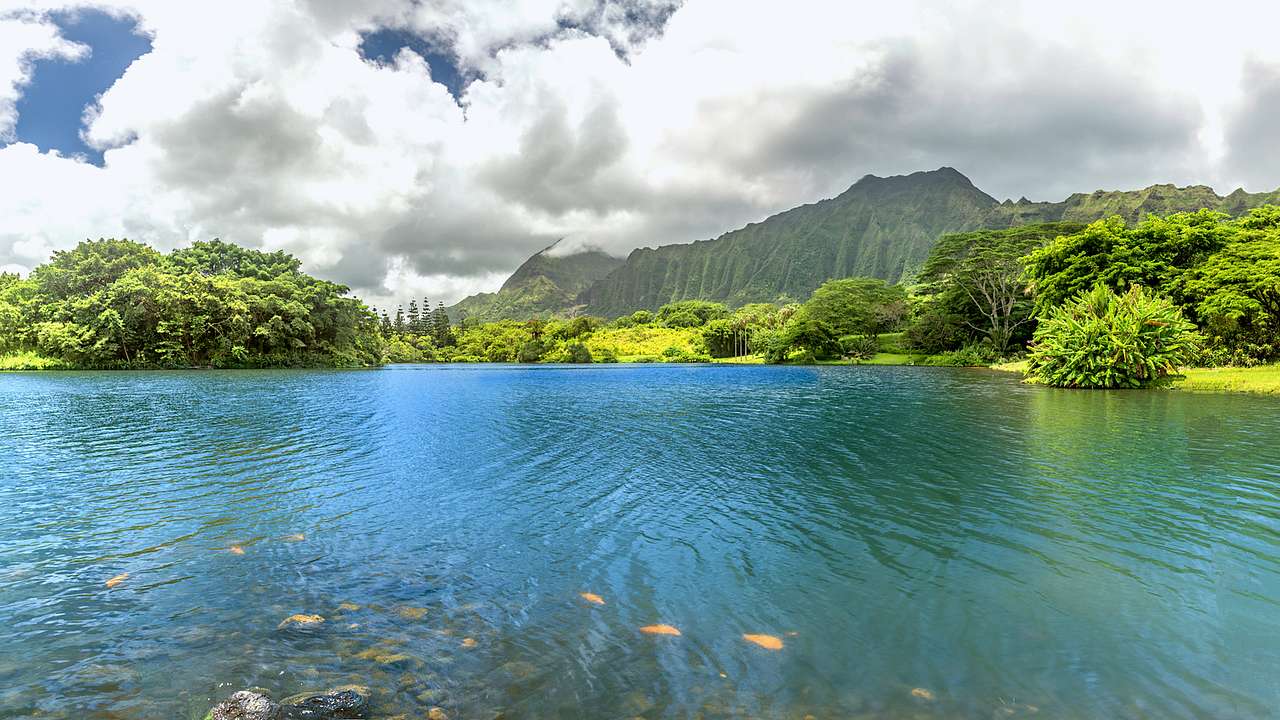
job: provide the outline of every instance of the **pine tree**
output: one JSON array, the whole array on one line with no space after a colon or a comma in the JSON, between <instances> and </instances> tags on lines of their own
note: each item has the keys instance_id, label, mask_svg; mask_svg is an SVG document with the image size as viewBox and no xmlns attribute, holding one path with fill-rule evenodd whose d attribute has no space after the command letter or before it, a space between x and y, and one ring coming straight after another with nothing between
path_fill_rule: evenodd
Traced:
<instances>
[{"instance_id":1,"label":"pine tree","mask_svg":"<svg viewBox=\"0 0 1280 720\"><path fill-rule=\"evenodd\" d=\"M403 306L398 306L393 325L394 328L397 333L403 333L405 330L405 321L403 309Z\"/></svg>"},{"instance_id":2,"label":"pine tree","mask_svg":"<svg viewBox=\"0 0 1280 720\"><path fill-rule=\"evenodd\" d=\"M393 328L392 321L385 309L382 310L380 319L382 331L384 335L389 335Z\"/></svg>"},{"instance_id":3,"label":"pine tree","mask_svg":"<svg viewBox=\"0 0 1280 720\"><path fill-rule=\"evenodd\" d=\"M416 300L411 298L409 305L407 316L408 320L407 330L411 333L416 334L420 332L421 326L419 310Z\"/></svg>"},{"instance_id":4,"label":"pine tree","mask_svg":"<svg viewBox=\"0 0 1280 720\"><path fill-rule=\"evenodd\" d=\"M444 302L440 302L435 310L432 314L433 326L433 333L437 346L443 346L452 344L452 337L449 319L443 303Z\"/></svg>"}]
</instances>

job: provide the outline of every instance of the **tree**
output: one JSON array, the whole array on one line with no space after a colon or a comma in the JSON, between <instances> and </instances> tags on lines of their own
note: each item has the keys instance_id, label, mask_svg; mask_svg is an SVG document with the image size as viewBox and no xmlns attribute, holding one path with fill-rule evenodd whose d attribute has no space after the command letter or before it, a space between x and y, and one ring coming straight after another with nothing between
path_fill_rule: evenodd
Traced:
<instances>
[{"instance_id":1,"label":"tree","mask_svg":"<svg viewBox=\"0 0 1280 720\"><path fill-rule=\"evenodd\" d=\"M1175 289L1210 336L1209 344L1222 352L1224 361L1247 364L1280 357L1280 341L1276 338L1280 329L1280 208L1268 207L1256 210L1238 222L1238 232L1226 246L1180 277Z\"/></svg>"},{"instance_id":2,"label":"tree","mask_svg":"<svg viewBox=\"0 0 1280 720\"><path fill-rule=\"evenodd\" d=\"M406 327L407 331L414 334L418 334L421 330L421 320L418 307L416 300L411 298L408 309L407 316L407 323Z\"/></svg>"},{"instance_id":3,"label":"tree","mask_svg":"<svg viewBox=\"0 0 1280 720\"><path fill-rule=\"evenodd\" d=\"M895 327L905 315L908 307L905 290L900 286L887 284L882 280L871 278L847 278L826 282L817 289L803 306L806 318L822 324L837 336L855 334L875 334Z\"/></svg>"},{"instance_id":4,"label":"tree","mask_svg":"<svg viewBox=\"0 0 1280 720\"><path fill-rule=\"evenodd\" d=\"M1098 283L1120 292L1133 285L1173 290L1182 274L1225 246L1238 229L1227 215L1209 210L1175 214L1162 218L1153 215L1130 229L1121 217L1114 217L1089 224L1079 232L1060 236L1041 248L1030 253L1025 260L1029 284L1035 295L1034 314L1040 315L1090 290Z\"/></svg>"},{"instance_id":5,"label":"tree","mask_svg":"<svg viewBox=\"0 0 1280 720\"><path fill-rule=\"evenodd\" d=\"M920 295L930 298L929 309L917 317L917 321L929 325L913 333L917 346L930 345L929 350L937 351L959 346L965 339L941 326L948 322L959 322L970 330L986 337L996 353L1004 353L1023 326L1034 324L1033 302L1025 275L1024 257L1061 234L1081 231L1083 225L1073 223L1048 223L1001 230L988 230L944 235L931 252L917 279L921 284Z\"/></svg>"},{"instance_id":6,"label":"tree","mask_svg":"<svg viewBox=\"0 0 1280 720\"><path fill-rule=\"evenodd\" d=\"M1101 284L1075 300L1055 309L1039 323L1031 345L1028 376L1045 384L1061 387L1086 388L1135 388L1160 383L1176 373L1179 367L1189 364L1199 355L1200 335L1172 302L1135 285L1120 295Z\"/></svg>"},{"instance_id":7,"label":"tree","mask_svg":"<svg viewBox=\"0 0 1280 720\"><path fill-rule=\"evenodd\" d=\"M447 312L441 300L432 314L432 334L437 345L442 347L453 344L453 340L450 322Z\"/></svg>"},{"instance_id":8,"label":"tree","mask_svg":"<svg viewBox=\"0 0 1280 720\"><path fill-rule=\"evenodd\" d=\"M815 358L820 359L838 356L842 352L838 336L830 325L810 312L807 307L791 318L781 330L781 341L787 348L807 351Z\"/></svg>"},{"instance_id":9,"label":"tree","mask_svg":"<svg viewBox=\"0 0 1280 720\"><path fill-rule=\"evenodd\" d=\"M662 306L657 313L655 320L661 326L671 328L700 327L712 320L728 317L728 308L724 304L699 300L686 300Z\"/></svg>"}]
</instances>

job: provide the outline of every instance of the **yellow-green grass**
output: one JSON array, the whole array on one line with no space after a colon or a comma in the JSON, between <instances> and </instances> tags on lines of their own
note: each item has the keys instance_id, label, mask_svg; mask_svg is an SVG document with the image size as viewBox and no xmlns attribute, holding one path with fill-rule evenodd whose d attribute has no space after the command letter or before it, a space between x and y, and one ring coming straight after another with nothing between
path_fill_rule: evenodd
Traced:
<instances>
[{"instance_id":1,"label":"yellow-green grass","mask_svg":"<svg viewBox=\"0 0 1280 720\"><path fill-rule=\"evenodd\" d=\"M0 371L20 371L65 369L69 366L61 360L44 357L32 352L19 352L0 356Z\"/></svg>"},{"instance_id":2,"label":"yellow-green grass","mask_svg":"<svg viewBox=\"0 0 1280 720\"><path fill-rule=\"evenodd\" d=\"M690 353L695 352L695 345L700 339L700 330L689 328L669 328L650 326L642 326L631 328L599 330L584 342L593 355L597 356L606 350L612 351L620 361L625 362L640 357L652 357L660 359L664 351L672 346Z\"/></svg>"},{"instance_id":3,"label":"yellow-green grass","mask_svg":"<svg viewBox=\"0 0 1280 720\"><path fill-rule=\"evenodd\" d=\"M731 364L764 364L764 360L763 356L757 355L747 355L745 356L729 357L712 359L712 363Z\"/></svg>"},{"instance_id":4,"label":"yellow-green grass","mask_svg":"<svg viewBox=\"0 0 1280 720\"><path fill-rule=\"evenodd\" d=\"M1027 372L1029 365L1028 361L1022 360L990 365L990 369L999 371L1023 374Z\"/></svg>"},{"instance_id":5,"label":"yellow-green grass","mask_svg":"<svg viewBox=\"0 0 1280 720\"><path fill-rule=\"evenodd\" d=\"M1174 390L1215 392L1241 392L1280 395L1280 365L1268 365L1249 368L1226 367L1222 368L1191 368L1184 370L1184 378L1175 379L1173 386Z\"/></svg>"}]
</instances>

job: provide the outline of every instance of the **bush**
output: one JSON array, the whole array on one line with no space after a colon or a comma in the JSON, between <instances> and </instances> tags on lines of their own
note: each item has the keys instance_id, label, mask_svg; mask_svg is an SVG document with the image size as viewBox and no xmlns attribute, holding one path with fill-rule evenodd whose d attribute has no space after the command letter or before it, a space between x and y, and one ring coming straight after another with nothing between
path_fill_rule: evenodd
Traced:
<instances>
[{"instance_id":1,"label":"bush","mask_svg":"<svg viewBox=\"0 0 1280 720\"><path fill-rule=\"evenodd\" d=\"M673 346L663 351L663 361L673 363L702 363L711 361L711 356L692 352Z\"/></svg>"},{"instance_id":2,"label":"bush","mask_svg":"<svg viewBox=\"0 0 1280 720\"><path fill-rule=\"evenodd\" d=\"M1192 362L1199 356L1201 340L1194 327L1169 300L1154 295L1139 286L1133 286L1121 296L1101 284L1041 319L1030 348L1028 378L1053 386L1088 388L1136 388L1164 382L1182 366Z\"/></svg>"},{"instance_id":3,"label":"bush","mask_svg":"<svg viewBox=\"0 0 1280 720\"><path fill-rule=\"evenodd\" d=\"M617 355L613 349L607 347L594 354L594 362L599 363L618 363L619 361Z\"/></svg>"},{"instance_id":4,"label":"bush","mask_svg":"<svg viewBox=\"0 0 1280 720\"><path fill-rule=\"evenodd\" d=\"M587 346L580 342L575 342L569 344L566 348L567 360L569 363L580 364L588 364L593 362L593 357Z\"/></svg>"},{"instance_id":5,"label":"bush","mask_svg":"<svg viewBox=\"0 0 1280 720\"><path fill-rule=\"evenodd\" d=\"M979 342L970 344L956 350L946 351L928 356L923 364L930 366L961 367L986 367L999 359L999 354L995 352L989 340L984 340Z\"/></svg>"},{"instance_id":6,"label":"bush","mask_svg":"<svg viewBox=\"0 0 1280 720\"><path fill-rule=\"evenodd\" d=\"M522 345L517 355L517 361L521 363L536 363L540 361L546 352L544 344L539 340L529 340Z\"/></svg>"},{"instance_id":7,"label":"bush","mask_svg":"<svg viewBox=\"0 0 1280 720\"><path fill-rule=\"evenodd\" d=\"M875 336L863 335L846 335L839 338L840 351L843 357L851 359L863 360L872 358L880 351L879 342Z\"/></svg>"}]
</instances>

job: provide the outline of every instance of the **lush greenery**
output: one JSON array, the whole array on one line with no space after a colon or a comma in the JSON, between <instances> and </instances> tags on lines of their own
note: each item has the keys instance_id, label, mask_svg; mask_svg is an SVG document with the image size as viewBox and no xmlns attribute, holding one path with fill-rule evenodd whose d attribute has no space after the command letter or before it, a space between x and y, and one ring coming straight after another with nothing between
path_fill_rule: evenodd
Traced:
<instances>
[{"instance_id":1,"label":"lush greenery","mask_svg":"<svg viewBox=\"0 0 1280 720\"><path fill-rule=\"evenodd\" d=\"M1117 218L1093 223L1079 233L1061 236L1027 257L1027 272L1039 312L1047 312L1098 284L1119 291L1141 285L1169 298L1207 337L1207 350L1201 361L1210 364L1252 365L1280 358L1280 344L1275 337L1280 324L1280 207L1266 206L1235 220L1222 213L1205 210L1162 217L1153 216L1130 227Z\"/></svg>"},{"instance_id":2,"label":"lush greenery","mask_svg":"<svg viewBox=\"0 0 1280 720\"><path fill-rule=\"evenodd\" d=\"M1211 368L1188 368L1182 377L1175 379L1173 387L1180 390L1221 392L1225 391L1280 395L1280 365L1266 365L1245 368L1233 367Z\"/></svg>"},{"instance_id":3,"label":"lush greenery","mask_svg":"<svg viewBox=\"0 0 1280 720\"><path fill-rule=\"evenodd\" d=\"M1200 340L1195 328L1169 300L1154 295L1136 284L1120 295L1101 284L1076 299L1052 310L1039 324L1030 347L1028 377L1038 382L1059 387L1105 388L1144 387L1167 380L1198 357Z\"/></svg>"},{"instance_id":4,"label":"lush greenery","mask_svg":"<svg viewBox=\"0 0 1280 720\"><path fill-rule=\"evenodd\" d=\"M593 314L614 317L641 308L653 311L662 305L685 299L713 300L733 307L754 302L784 303L805 298L827 279L860 276L909 283L924 265L940 236L949 233L1063 222L1082 224L1117 215L1132 224L1151 214L1165 215L1205 208L1234 215L1265 204L1280 202L1280 192L1253 195L1239 190L1223 198L1204 186L1155 185L1142 190L1077 193L1060 202L998 202L950 167L889 179L867 176L836 197L786 211L707 241L638 249L621 266L580 293L571 303ZM1025 326L1016 329L1024 338L1030 334Z\"/></svg>"},{"instance_id":5,"label":"lush greenery","mask_svg":"<svg viewBox=\"0 0 1280 720\"><path fill-rule=\"evenodd\" d=\"M72 250L56 252L49 263L38 267L25 279L10 274L0 276L0 353L12 367L67 366L90 368L358 366L382 362L382 340L376 320L360 301L346 296L348 288L301 273L299 260L285 253L250 250L216 240L197 243L166 255L137 242L114 239L82 242Z\"/></svg>"}]
</instances>

